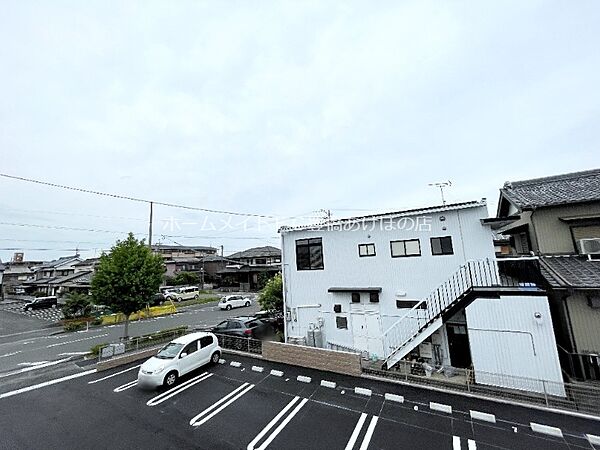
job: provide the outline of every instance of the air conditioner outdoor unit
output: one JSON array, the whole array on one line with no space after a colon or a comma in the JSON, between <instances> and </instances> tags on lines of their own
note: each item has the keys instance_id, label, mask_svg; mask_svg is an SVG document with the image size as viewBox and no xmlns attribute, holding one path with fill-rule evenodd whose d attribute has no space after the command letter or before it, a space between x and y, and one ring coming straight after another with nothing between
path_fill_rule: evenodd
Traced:
<instances>
[{"instance_id":1,"label":"air conditioner outdoor unit","mask_svg":"<svg viewBox=\"0 0 600 450\"><path fill-rule=\"evenodd\" d=\"M582 254L600 254L600 238L589 238L585 239L579 239L579 243Z\"/></svg>"}]
</instances>

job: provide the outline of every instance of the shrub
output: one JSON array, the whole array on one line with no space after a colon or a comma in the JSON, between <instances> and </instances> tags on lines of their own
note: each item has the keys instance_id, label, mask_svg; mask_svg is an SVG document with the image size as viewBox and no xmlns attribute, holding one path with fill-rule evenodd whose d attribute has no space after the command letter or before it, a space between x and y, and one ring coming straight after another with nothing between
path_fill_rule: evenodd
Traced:
<instances>
[{"instance_id":1,"label":"shrub","mask_svg":"<svg viewBox=\"0 0 600 450\"><path fill-rule=\"evenodd\" d=\"M77 293L69 293L66 300L62 307L62 311L66 319L70 319L84 317L90 314L92 307L90 299L88 295Z\"/></svg>"},{"instance_id":2,"label":"shrub","mask_svg":"<svg viewBox=\"0 0 600 450\"><path fill-rule=\"evenodd\" d=\"M72 321L64 324L64 331L70 332L79 330L85 328L86 325L84 321Z\"/></svg>"}]
</instances>

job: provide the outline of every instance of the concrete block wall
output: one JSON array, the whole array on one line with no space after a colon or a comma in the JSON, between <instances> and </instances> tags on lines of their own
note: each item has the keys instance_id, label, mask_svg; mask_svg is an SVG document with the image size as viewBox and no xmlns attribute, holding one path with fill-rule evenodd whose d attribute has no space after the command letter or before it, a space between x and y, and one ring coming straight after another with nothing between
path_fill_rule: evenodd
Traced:
<instances>
[{"instance_id":1,"label":"concrete block wall","mask_svg":"<svg viewBox=\"0 0 600 450\"><path fill-rule=\"evenodd\" d=\"M312 347L267 341L263 342L262 353L263 359L276 362L322 370L344 374L357 375L361 375L361 368L360 355L352 353L336 351Z\"/></svg>"}]
</instances>

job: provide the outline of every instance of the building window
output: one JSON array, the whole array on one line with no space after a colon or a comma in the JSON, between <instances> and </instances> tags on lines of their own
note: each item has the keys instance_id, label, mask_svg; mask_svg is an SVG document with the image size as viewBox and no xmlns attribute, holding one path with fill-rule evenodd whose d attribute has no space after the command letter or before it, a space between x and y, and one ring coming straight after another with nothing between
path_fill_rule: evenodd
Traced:
<instances>
[{"instance_id":1,"label":"building window","mask_svg":"<svg viewBox=\"0 0 600 450\"><path fill-rule=\"evenodd\" d=\"M359 255L361 257L376 256L375 248L375 244L371 243L367 244L360 244L358 245Z\"/></svg>"},{"instance_id":2,"label":"building window","mask_svg":"<svg viewBox=\"0 0 600 450\"><path fill-rule=\"evenodd\" d=\"M351 297L352 304L353 303L360 303L360 293L358 292L352 292Z\"/></svg>"},{"instance_id":3,"label":"building window","mask_svg":"<svg viewBox=\"0 0 600 450\"><path fill-rule=\"evenodd\" d=\"M390 241L391 256L395 258L396 257L401 257L420 256L421 254L420 242L419 239L415 239L411 240Z\"/></svg>"},{"instance_id":4,"label":"building window","mask_svg":"<svg viewBox=\"0 0 600 450\"><path fill-rule=\"evenodd\" d=\"M399 309L403 309L407 308L410 309L416 306L419 302L418 300L396 300L396 307ZM427 309L427 305L425 301L418 306L418 309Z\"/></svg>"},{"instance_id":5,"label":"building window","mask_svg":"<svg viewBox=\"0 0 600 450\"><path fill-rule=\"evenodd\" d=\"M347 317L340 316L336 316L336 325L338 329L348 329Z\"/></svg>"},{"instance_id":6,"label":"building window","mask_svg":"<svg viewBox=\"0 0 600 450\"><path fill-rule=\"evenodd\" d=\"M372 303L378 303L379 301L379 292L370 292L369 295L369 301Z\"/></svg>"},{"instance_id":7,"label":"building window","mask_svg":"<svg viewBox=\"0 0 600 450\"><path fill-rule=\"evenodd\" d=\"M334 311L335 313L339 313L343 312L341 310L341 304L334 304Z\"/></svg>"},{"instance_id":8,"label":"building window","mask_svg":"<svg viewBox=\"0 0 600 450\"><path fill-rule=\"evenodd\" d=\"M255 259L255 264L260 265L265 265L267 263L266 260L267 259L261 258L257 259Z\"/></svg>"},{"instance_id":9,"label":"building window","mask_svg":"<svg viewBox=\"0 0 600 450\"><path fill-rule=\"evenodd\" d=\"M310 239L296 240L296 256L297 270L320 270L324 269L323 258L322 238L314 238Z\"/></svg>"},{"instance_id":10,"label":"building window","mask_svg":"<svg viewBox=\"0 0 600 450\"><path fill-rule=\"evenodd\" d=\"M445 237L435 237L431 238L431 245L432 255L453 255L453 250L452 239L449 235Z\"/></svg>"}]
</instances>

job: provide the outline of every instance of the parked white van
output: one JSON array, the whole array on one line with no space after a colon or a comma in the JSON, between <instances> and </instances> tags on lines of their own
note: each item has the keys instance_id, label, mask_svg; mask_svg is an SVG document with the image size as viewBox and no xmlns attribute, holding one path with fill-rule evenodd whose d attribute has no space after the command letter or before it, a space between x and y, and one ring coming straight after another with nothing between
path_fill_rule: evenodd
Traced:
<instances>
[{"instance_id":1,"label":"parked white van","mask_svg":"<svg viewBox=\"0 0 600 450\"><path fill-rule=\"evenodd\" d=\"M137 383L139 387L155 388L160 386L171 387L176 384L178 378L208 363L218 364L222 350L215 335L207 332L198 332L182 336L168 343L154 356L140 366Z\"/></svg>"},{"instance_id":2,"label":"parked white van","mask_svg":"<svg viewBox=\"0 0 600 450\"><path fill-rule=\"evenodd\" d=\"M165 294L166 300L179 301L186 300L195 299L199 298L200 294L198 286L188 286L186 287L181 287L171 291Z\"/></svg>"}]
</instances>

